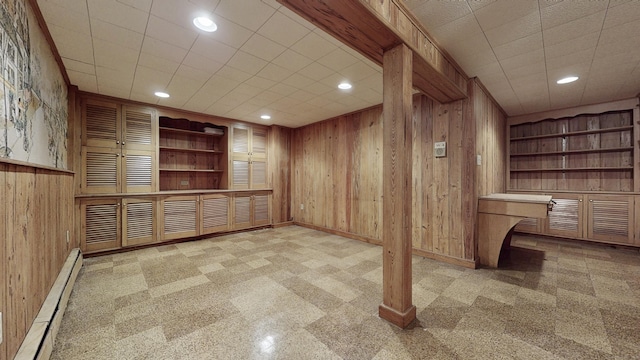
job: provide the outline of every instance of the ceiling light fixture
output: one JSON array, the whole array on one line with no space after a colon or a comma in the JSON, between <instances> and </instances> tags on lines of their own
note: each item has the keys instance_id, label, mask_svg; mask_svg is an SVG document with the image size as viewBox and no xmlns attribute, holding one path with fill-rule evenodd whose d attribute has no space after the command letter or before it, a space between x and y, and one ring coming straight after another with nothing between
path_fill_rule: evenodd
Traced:
<instances>
[{"instance_id":1,"label":"ceiling light fixture","mask_svg":"<svg viewBox=\"0 0 640 360\"><path fill-rule=\"evenodd\" d=\"M338 85L338 88L343 90L347 90L352 88L352 85L350 83L346 82L343 82Z\"/></svg>"},{"instance_id":2,"label":"ceiling light fixture","mask_svg":"<svg viewBox=\"0 0 640 360\"><path fill-rule=\"evenodd\" d=\"M154 93L155 95L156 96L162 98L168 98L171 96L167 93L158 91Z\"/></svg>"},{"instance_id":3,"label":"ceiling light fixture","mask_svg":"<svg viewBox=\"0 0 640 360\"><path fill-rule=\"evenodd\" d=\"M568 76L570 77L566 77L559 80L557 80L557 84L565 84L573 82L579 79L579 77L575 76Z\"/></svg>"},{"instance_id":4,"label":"ceiling light fixture","mask_svg":"<svg viewBox=\"0 0 640 360\"><path fill-rule=\"evenodd\" d=\"M264 120L268 120L271 119L271 116L269 115L264 114L266 115L261 115L260 118Z\"/></svg>"},{"instance_id":5,"label":"ceiling light fixture","mask_svg":"<svg viewBox=\"0 0 640 360\"><path fill-rule=\"evenodd\" d=\"M205 16L200 16L195 18L194 17L193 23L197 28L207 32L214 32L217 30L217 26L214 21L209 18Z\"/></svg>"}]
</instances>

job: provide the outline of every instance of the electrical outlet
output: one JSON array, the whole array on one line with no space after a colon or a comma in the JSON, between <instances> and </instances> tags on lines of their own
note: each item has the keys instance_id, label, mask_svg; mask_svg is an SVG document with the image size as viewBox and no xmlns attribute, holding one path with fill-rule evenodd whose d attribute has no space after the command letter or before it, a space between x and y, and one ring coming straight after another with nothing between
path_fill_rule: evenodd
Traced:
<instances>
[{"instance_id":1,"label":"electrical outlet","mask_svg":"<svg viewBox=\"0 0 640 360\"><path fill-rule=\"evenodd\" d=\"M437 142L435 143L434 144L434 154L436 158L439 158L446 157L446 142Z\"/></svg>"},{"instance_id":2,"label":"electrical outlet","mask_svg":"<svg viewBox=\"0 0 640 360\"><path fill-rule=\"evenodd\" d=\"M189 184L189 180L182 180L180 183L181 186L188 186Z\"/></svg>"},{"instance_id":3,"label":"electrical outlet","mask_svg":"<svg viewBox=\"0 0 640 360\"><path fill-rule=\"evenodd\" d=\"M300 210L304 210L304 204L300 204Z\"/></svg>"},{"instance_id":4,"label":"electrical outlet","mask_svg":"<svg viewBox=\"0 0 640 360\"><path fill-rule=\"evenodd\" d=\"M68 229L66 232L66 243L69 244L70 242L70 233Z\"/></svg>"},{"instance_id":5,"label":"electrical outlet","mask_svg":"<svg viewBox=\"0 0 640 360\"><path fill-rule=\"evenodd\" d=\"M476 158L477 162L477 164L478 166L482 165L482 159L481 155L478 154Z\"/></svg>"}]
</instances>

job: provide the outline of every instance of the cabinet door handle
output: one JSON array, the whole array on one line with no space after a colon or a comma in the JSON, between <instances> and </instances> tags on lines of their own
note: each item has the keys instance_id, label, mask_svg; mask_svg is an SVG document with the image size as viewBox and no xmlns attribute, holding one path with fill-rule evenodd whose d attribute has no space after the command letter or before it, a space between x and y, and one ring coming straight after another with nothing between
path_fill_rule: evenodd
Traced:
<instances>
[{"instance_id":1,"label":"cabinet door handle","mask_svg":"<svg viewBox=\"0 0 640 360\"><path fill-rule=\"evenodd\" d=\"M125 141L123 139L122 144L123 145L125 145Z\"/></svg>"},{"instance_id":2,"label":"cabinet door handle","mask_svg":"<svg viewBox=\"0 0 640 360\"><path fill-rule=\"evenodd\" d=\"M120 144L120 141L118 140L116 140L116 144Z\"/></svg>"}]
</instances>

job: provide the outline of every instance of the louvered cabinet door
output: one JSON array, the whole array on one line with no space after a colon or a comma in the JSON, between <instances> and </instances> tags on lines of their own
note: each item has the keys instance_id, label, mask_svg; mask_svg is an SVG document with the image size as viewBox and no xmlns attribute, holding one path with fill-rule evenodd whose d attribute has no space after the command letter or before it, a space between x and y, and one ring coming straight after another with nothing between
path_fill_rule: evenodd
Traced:
<instances>
[{"instance_id":1,"label":"louvered cabinet door","mask_svg":"<svg viewBox=\"0 0 640 360\"><path fill-rule=\"evenodd\" d=\"M158 137L158 125L157 116L155 110L149 108L125 105L123 105L122 110L123 117L122 120L122 144L124 149L131 150L140 150L155 151L156 140Z\"/></svg>"},{"instance_id":2,"label":"louvered cabinet door","mask_svg":"<svg viewBox=\"0 0 640 360\"><path fill-rule=\"evenodd\" d=\"M250 181L249 188L254 189L263 189L267 187L267 164L266 159L257 159L252 156L249 163L250 169Z\"/></svg>"},{"instance_id":3,"label":"louvered cabinet door","mask_svg":"<svg viewBox=\"0 0 640 360\"><path fill-rule=\"evenodd\" d=\"M116 148L120 146L121 123L120 120L120 108L117 104L89 99L84 99L81 104L82 132L82 145L87 146L95 147Z\"/></svg>"},{"instance_id":4,"label":"louvered cabinet door","mask_svg":"<svg viewBox=\"0 0 640 360\"><path fill-rule=\"evenodd\" d=\"M548 216L545 222L544 230L546 234L570 238L584 238L583 225L583 195L575 194L553 194L552 198L555 203L552 210L548 212Z\"/></svg>"},{"instance_id":5,"label":"louvered cabinet door","mask_svg":"<svg viewBox=\"0 0 640 360\"><path fill-rule=\"evenodd\" d=\"M634 242L634 204L632 196L598 195L587 195L588 214L587 219L587 237L590 239L617 243L630 244Z\"/></svg>"},{"instance_id":6,"label":"louvered cabinet door","mask_svg":"<svg viewBox=\"0 0 640 360\"><path fill-rule=\"evenodd\" d=\"M157 191L157 180L156 155L155 151L131 150L123 150L122 157L121 174L123 187L122 192L130 193L137 192L152 192Z\"/></svg>"},{"instance_id":7,"label":"louvered cabinet door","mask_svg":"<svg viewBox=\"0 0 640 360\"><path fill-rule=\"evenodd\" d=\"M116 249L120 247L121 243L120 230L121 223L120 210L120 199L101 199L99 200L83 200L81 203L81 247L84 252L89 253L104 250Z\"/></svg>"},{"instance_id":8,"label":"louvered cabinet door","mask_svg":"<svg viewBox=\"0 0 640 360\"><path fill-rule=\"evenodd\" d=\"M157 242L157 219L156 202L152 199L123 199L122 204L122 246L132 246Z\"/></svg>"},{"instance_id":9,"label":"louvered cabinet door","mask_svg":"<svg viewBox=\"0 0 640 360\"><path fill-rule=\"evenodd\" d=\"M230 204L228 195L211 194L213 195L204 195L200 196L200 205L201 207L200 212L202 216L200 234L206 234L228 230L229 228L229 206Z\"/></svg>"},{"instance_id":10,"label":"louvered cabinet door","mask_svg":"<svg viewBox=\"0 0 640 360\"><path fill-rule=\"evenodd\" d=\"M249 133L250 129L245 127L232 127L232 151L234 154L245 155L249 155Z\"/></svg>"},{"instance_id":11,"label":"louvered cabinet door","mask_svg":"<svg viewBox=\"0 0 640 360\"><path fill-rule=\"evenodd\" d=\"M250 150L249 148L250 155L259 158L267 158L267 133L266 129L252 128L251 135Z\"/></svg>"},{"instance_id":12,"label":"louvered cabinet door","mask_svg":"<svg viewBox=\"0 0 640 360\"><path fill-rule=\"evenodd\" d=\"M241 194L236 194L233 198L234 203L233 210L233 229L240 229L250 227L252 226L251 217L251 204L252 202L251 195Z\"/></svg>"},{"instance_id":13,"label":"louvered cabinet door","mask_svg":"<svg viewBox=\"0 0 640 360\"><path fill-rule=\"evenodd\" d=\"M253 196L253 226L265 225L270 224L269 199L269 194L257 194Z\"/></svg>"},{"instance_id":14,"label":"louvered cabinet door","mask_svg":"<svg viewBox=\"0 0 640 360\"><path fill-rule=\"evenodd\" d=\"M114 149L95 147L83 147L82 152L82 193L93 194L107 194L120 192L121 153L119 149Z\"/></svg>"},{"instance_id":15,"label":"louvered cabinet door","mask_svg":"<svg viewBox=\"0 0 640 360\"><path fill-rule=\"evenodd\" d=\"M250 162L247 156L239 156L235 155L232 161L232 176L231 181L233 189L248 189L250 184Z\"/></svg>"},{"instance_id":16,"label":"louvered cabinet door","mask_svg":"<svg viewBox=\"0 0 640 360\"><path fill-rule=\"evenodd\" d=\"M198 196L175 196L166 198L162 202L162 239L167 240L180 238L191 237L198 235Z\"/></svg>"}]
</instances>

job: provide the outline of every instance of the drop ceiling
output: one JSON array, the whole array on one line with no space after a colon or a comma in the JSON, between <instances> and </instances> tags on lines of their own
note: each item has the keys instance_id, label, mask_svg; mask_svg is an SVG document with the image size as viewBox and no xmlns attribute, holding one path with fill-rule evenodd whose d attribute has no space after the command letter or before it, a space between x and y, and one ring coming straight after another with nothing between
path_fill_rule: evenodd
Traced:
<instances>
[{"instance_id":1,"label":"drop ceiling","mask_svg":"<svg viewBox=\"0 0 640 360\"><path fill-rule=\"evenodd\" d=\"M72 83L84 91L259 123L297 127L382 103L382 69L273 0L36 0ZM449 53L468 75L478 77L510 116L633 97L640 92L640 17L640 1L548 1L544 0L452 1L406 0L406 4L445 51ZM210 14L219 27L213 34L200 31L192 25L193 16ZM580 76L577 82L561 86L554 82L565 75ZM350 81L353 86L348 92L337 88L341 81ZM160 100L153 93L164 90L172 97ZM260 120L262 114L272 115L270 120Z\"/></svg>"}]
</instances>

